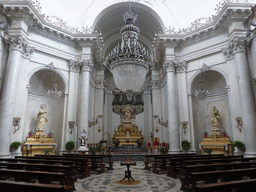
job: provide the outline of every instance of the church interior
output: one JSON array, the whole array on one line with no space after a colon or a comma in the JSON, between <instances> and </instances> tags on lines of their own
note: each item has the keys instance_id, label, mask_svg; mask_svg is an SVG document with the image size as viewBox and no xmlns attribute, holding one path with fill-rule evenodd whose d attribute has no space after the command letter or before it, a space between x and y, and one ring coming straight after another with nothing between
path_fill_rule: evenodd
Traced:
<instances>
[{"instance_id":1,"label":"church interior","mask_svg":"<svg viewBox=\"0 0 256 192\"><path fill-rule=\"evenodd\" d=\"M179 29L175 16L175 0L89 0L85 3L79 0L67 3L70 13L66 11L63 17L68 18L77 10L80 20L78 26L69 26L67 22L58 16L48 16L44 11L44 1L26 0L0 0L0 151L0 191L39 191L44 190L55 191L150 191L159 192L163 191L176 192L230 191L241 192L256 185L256 113L255 109L256 87L256 7L252 0L224 0L212 8L216 13L191 21L191 26Z\"/></svg>"}]
</instances>

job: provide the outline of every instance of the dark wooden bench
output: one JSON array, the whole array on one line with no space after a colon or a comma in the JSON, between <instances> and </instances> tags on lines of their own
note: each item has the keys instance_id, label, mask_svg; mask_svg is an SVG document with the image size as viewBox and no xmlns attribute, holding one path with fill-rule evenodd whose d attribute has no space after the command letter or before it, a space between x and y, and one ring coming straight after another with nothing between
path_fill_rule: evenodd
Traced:
<instances>
[{"instance_id":1,"label":"dark wooden bench","mask_svg":"<svg viewBox=\"0 0 256 192\"><path fill-rule=\"evenodd\" d=\"M164 154L166 155L160 154L151 154L145 155L145 161L144 159L145 168L143 169L150 170L152 168L153 168L152 162L153 163L155 162L154 157L161 156L177 157L190 156L195 156L195 154L194 153L190 153L188 154Z\"/></svg>"},{"instance_id":2,"label":"dark wooden bench","mask_svg":"<svg viewBox=\"0 0 256 192\"><path fill-rule=\"evenodd\" d=\"M185 187L185 191L191 192L190 191L194 192L195 190L195 186L200 182L201 185L203 183L201 182L208 183L217 183L218 181L225 182L237 180L241 180L247 177L247 178L254 179L256 178L256 168L249 168L245 169L239 169L227 170L223 170L204 172L197 172L191 173L191 179L190 177L191 183L187 186Z\"/></svg>"},{"instance_id":3,"label":"dark wooden bench","mask_svg":"<svg viewBox=\"0 0 256 192\"><path fill-rule=\"evenodd\" d=\"M76 176L74 175L73 174L72 166L62 165L49 165L45 164L27 163L23 163L5 162L0 162L0 167L3 174L5 169L6 171L7 169L6 173L5 171L6 175L2 174L1 175L2 179L6 179L5 178L7 174L9 168L10 170L8 174L11 175L11 173L15 173L15 170L17 175L20 170L20 174L27 175L28 175L26 171L35 171L33 177L37 177L34 175L38 175L39 177L43 175L52 175L52 179L54 175L54 173L64 173L65 180L62 180L59 178L61 182L66 184L67 188L68 189L75 190L75 188L74 184L76 180ZM55 177L62 177L57 174ZM45 181L47 181L47 178L45 178ZM48 182L50 178L51 177L49 177ZM42 181L41 177L40 180Z\"/></svg>"},{"instance_id":4,"label":"dark wooden bench","mask_svg":"<svg viewBox=\"0 0 256 192\"><path fill-rule=\"evenodd\" d=\"M34 183L20 182L4 180L0 180L0 186L1 192L37 192L41 191L54 192L65 192L64 186L63 185L49 184Z\"/></svg>"},{"instance_id":5,"label":"dark wooden bench","mask_svg":"<svg viewBox=\"0 0 256 192\"><path fill-rule=\"evenodd\" d=\"M245 180L233 181L217 183L205 184L200 184L195 186L195 192L233 192L247 192L245 191L255 192L256 190L256 186L255 188L256 183L256 179L247 179Z\"/></svg>"},{"instance_id":6,"label":"dark wooden bench","mask_svg":"<svg viewBox=\"0 0 256 192\"><path fill-rule=\"evenodd\" d=\"M167 171L167 176L169 176L173 178L177 178L179 175L179 170L180 166L184 164L185 161L189 161L189 160L193 161L200 160L215 159L219 158L224 159L229 158L234 156L225 156L221 154L222 155L199 155L188 157L175 157L169 158L169 163ZM237 156L237 158L243 158L243 156Z\"/></svg>"},{"instance_id":7,"label":"dark wooden bench","mask_svg":"<svg viewBox=\"0 0 256 192\"><path fill-rule=\"evenodd\" d=\"M182 190L186 190L188 187L189 189L189 184L191 183L190 179L191 177L191 173L198 172L205 172L209 171L226 170L239 169L250 168L256 168L256 163L255 161L253 162L240 162L222 163L211 164L193 165L186 165L181 167L180 170L181 189Z\"/></svg>"},{"instance_id":8,"label":"dark wooden bench","mask_svg":"<svg viewBox=\"0 0 256 192\"><path fill-rule=\"evenodd\" d=\"M64 153L61 155L66 156L75 157L79 157L90 158L90 156L99 156L103 157L103 161L102 162L106 164L106 162L109 166L107 168L106 166L107 170L113 170L113 165L112 156L111 154L101 155L97 155L87 154L89 155L85 154L70 154ZM105 162L104 159L107 159Z\"/></svg>"},{"instance_id":9,"label":"dark wooden bench","mask_svg":"<svg viewBox=\"0 0 256 192\"><path fill-rule=\"evenodd\" d=\"M34 158L38 159L55 160L62 160L71 161L75 164L74 167L77 171L75 172L81 176L81 178L89 177L90 175L90 169L88 165L88 159L86 158L76 158L70 157L59 155L35 155Z\"/></svg>"}]
</instances>

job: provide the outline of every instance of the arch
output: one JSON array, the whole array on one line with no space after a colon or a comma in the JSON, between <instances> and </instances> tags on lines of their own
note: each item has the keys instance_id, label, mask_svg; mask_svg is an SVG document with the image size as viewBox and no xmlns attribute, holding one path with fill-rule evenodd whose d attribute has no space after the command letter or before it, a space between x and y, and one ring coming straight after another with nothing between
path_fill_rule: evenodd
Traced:
<instances>
[{"instance_id":1,"label":"arch","mask_svg":"<svg viewBox=\"0 0 256 192\"><path fill-rule=\"evenodd\" d=\"M57 72L57 76L60 77L60 78L62 81L64 85L64 94L68 94L68 82L64 75L61 71L62 70L60 70L56 68L52 69L48 67L44 66L40 67L38 67L34 69L28 73L28 86L30 83L31 79L37 72L46 70L47 72L47 70L50 71L56 70Z\"/></svg>"},{"instance_id":2,"label":"arch","mask_svg":"<svg viewBox=\"0 0 256 192\"><path fill-rule=\"evenodd\" d=\"M226 85L229 85L229 81L228 76L225 72L217 68L213 67L211 67L211 69L203 71L202 71L199 69L193 74L188 82L188 93L191 93L192 89L193 82L194 82L196 78L197 80L198 75L199 75L204 72L209 71L214 71L220 73L224 78L226 82Z\"/></svg>"}]
</instances>

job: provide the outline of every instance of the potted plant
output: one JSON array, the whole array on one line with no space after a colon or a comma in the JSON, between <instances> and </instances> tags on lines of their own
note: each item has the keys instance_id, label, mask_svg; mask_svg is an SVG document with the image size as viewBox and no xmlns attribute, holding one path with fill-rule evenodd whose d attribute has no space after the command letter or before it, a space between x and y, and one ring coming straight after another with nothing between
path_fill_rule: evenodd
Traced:
<instances>
[{"instance_id":1,"label":"potted plant","mask_svg":"<svg viewBox=\"0 0 256 192\"><path fill-rule=\"evenodd\" d=\"M46 149L42 151L45 155L50 155L51 152L52 154L52 150L50 149Z\"/></svg>"},{"instance_id":2,"label":"potted plant","mask_svg":"<svg viewBox=\"0 0 256 192\"><path fill-rule=\"evenodd\" d=\"M94 147L89 147L89 150L90 154L96 154L97 149Z\"/></svg>"},{"instance_id":3,"label":"potted plant","mask_svg":"<svg viewBox=\"0 0 256 192\"><path fill-rule=\"evenodd\" d=\"M234 151L234 155L242 155L243 154L245 150L245 146L243 142L236 140L238 141L234 141L233 146L235 150Z\"/></svg>"},{"instance_id":4,"label":"potted plant","mask_svg":"<svg viewBox=\"0 0 256 192\"><path fill-rule=\"evenodd\" d=\"M104 155L105 151L105 147L103 146L101 146L100 149L101 154Z\"/></svg>"},{"instance_id":5,"label":"potted plant","mask_svg":"<svg viewBox=\"0 0 256 192\"><path fill-rule=\"evenodd\" d=\"M18 141L15 141L11 143L10 146L10 151L12 152L18 149L22 144L22 143Z\"/></svg>"},{"instance_id":6,"label":"potted plant","mask_svg":"<svg viewBox=\"0 0 256 192\"><path fill-rule=\"evenodd\" d=\"M69 152L74 149L75 145L75 142L73 141L68 141L66 144L65 148L66 146L66 148Z\"/></svg>"},{"instance_id":7,"label":"potted plant","mask_svg":"<svg viewBox=\"0 0 256 192\"><path fill-rule=\"evenodd\" d=\"M142 144L141 140L139 138L136 142L138 146L138 148L140 148Z\"/></svg>"},{"instance_id":8,"label":"potted plant","mask_svg":"<svg viewBox=\"0 0 256 192\"><path fill-rule=\"evenodd\" d=\"M117 149L118 147L120 142L117 140L116 139L113 143L116 147Z\"/></svg>"},{"instance_id":9,"label":"potted plant","mask_svg":"<svg viewBox=\"0 0 256 192\"><path fill-rule=\"evenodd\" d=\"M212 149L206 148L204 152L205 153L208 155L211 155Z\"/></svg>"},{"instance_id":10,"label":"potted plant","mask_svg":"<svg viewBox=\"0 0 256 192\"><path fill-rule=\"evenodd\" d=\"M190 142L186 140L183 140L182 143L182 149L184 149L187 153L187 151L190 147Z\"/></svg>"}]
</instances>

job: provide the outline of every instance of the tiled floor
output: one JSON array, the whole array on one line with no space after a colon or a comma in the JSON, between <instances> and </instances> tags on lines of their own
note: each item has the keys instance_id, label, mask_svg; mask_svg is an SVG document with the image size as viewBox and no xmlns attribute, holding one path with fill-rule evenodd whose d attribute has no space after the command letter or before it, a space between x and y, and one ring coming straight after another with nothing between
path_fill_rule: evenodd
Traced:
<instances>
[{"instance_id":1,"label":"tiled floor","mask_svg":"<svg viewBox=\"0 0 256 192\"><path fill-rule=\"evenodd\" d=\"M125 171L127 166L120 166L120 162L116 161L114 163L114 170L109 171L103 174L98 175L93 173L90 177L83 179L79 179L76 183L76 192L84 192L82 191L89 192L180 192L180 188L181 184L179 179L173 179L165 175L167 174L155 174L150 171L144 169L144 162L137 162L137 166L131 166L131 173L133 178L141 182L137 185L122 185L117 183L117 181L121 180L124 176Z\"/></svg>"}]
</instances>

